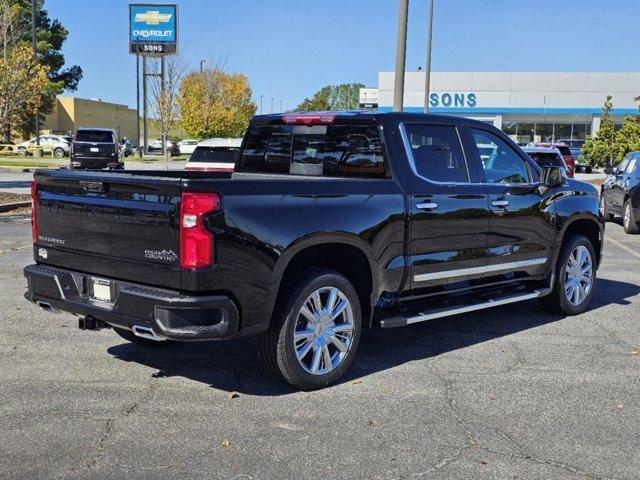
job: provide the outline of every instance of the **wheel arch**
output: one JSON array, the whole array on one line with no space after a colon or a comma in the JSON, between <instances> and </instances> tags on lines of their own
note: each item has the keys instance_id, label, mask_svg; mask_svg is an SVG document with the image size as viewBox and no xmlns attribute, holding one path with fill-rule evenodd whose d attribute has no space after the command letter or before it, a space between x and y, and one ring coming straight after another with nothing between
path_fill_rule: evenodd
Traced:
<instances>
[{"instance_id":1,"label":"wheel arch","mask_svg":"<svg viewBox=\"0 0 640 480\"><path fill-rule=\"evenodd\" d=\"M601 219L592 215L583 215L572 216L564 223L559 237L560 241L558 245L557 251L559 251L562 245L571 234L580 234L585 236L592 244L596 254L596 264L598 267L602 256L603 241L604 239L604 228ZM556 258L557 261L557 253Z\"/></svg>"},{"instance_id":2,"label":"wheel arch","mask_svg":"<svg viewBox=\"0 0 640 480\"><path fill-rule=\"evenodd\" d=\"M274 277L278 280L274 286L273 299L273 308L277 304L286 288L287 283L294 277L296 272L305 267L318 267L333 270L345 276L352 284L358 294L362 310L362 322L364 327L370 327L371 325L376 293L378 289L378 281L377 268L368 244L355 235L339 233L329 233L309 236L299 240L289 247L282 255L276 264L274 271Z\"/></svg>"}]
</instances>

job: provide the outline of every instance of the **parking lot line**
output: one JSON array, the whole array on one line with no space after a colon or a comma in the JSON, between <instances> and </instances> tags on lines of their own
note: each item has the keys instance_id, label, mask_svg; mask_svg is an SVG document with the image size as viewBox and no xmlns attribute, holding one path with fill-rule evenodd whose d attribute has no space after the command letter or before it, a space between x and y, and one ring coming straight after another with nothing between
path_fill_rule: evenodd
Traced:
<instances>
[{"instance_id":1,"label":"parking lot line","mask_svg":"<svg viewBox=\"0 0 640 480\"><path fill-rule=\"evenodd\" d=\"M621 242L616 240L609 237L605 240L612 243L620 248L624 250L628 253L638 258L640 258L640 253L624 244Z\"/></svg>"}]
</instances>

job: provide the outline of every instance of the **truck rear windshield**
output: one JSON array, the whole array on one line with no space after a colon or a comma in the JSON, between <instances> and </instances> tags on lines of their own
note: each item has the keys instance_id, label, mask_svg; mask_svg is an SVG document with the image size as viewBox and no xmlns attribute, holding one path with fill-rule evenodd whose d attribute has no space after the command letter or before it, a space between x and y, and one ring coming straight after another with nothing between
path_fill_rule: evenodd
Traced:
<instances>
[{"instance_id":1,"label":"truck rear windshield","mask_svg":"<svg viewBox=\"0 0 640 480\"><path fill-rule=\"evenodd\" d=\"M565 167L564 161L555 153L539 152L529 152L528 155L534 160L537 165L542 166L550 166Z\"/></svg>"},{"instance_id":2,"label":"truck rear windshield","mask_svg":"<svg viewBox=\"0 0 640 480\"><path fill-rule=\"evenodd\" d=\"M337 177L387 178L382 143L378 127L374 125L317 125L313 126L295 125L271 125L267 126L252 126L247 133L245 144L235 171Z\"/></svg>"},{"instance_id":3,"label":"truck rear windshield","mask_svg":"<svg viewBox=\"0 0 640 480\"><path fill-rule=\"evenodd\" d=\"M237 153L239 151L239 147L218 147L198 146L190 157L189 162L223 163L235 164Z\"/></svg>"},{"instance_id":4,"label":"truck rear windshield","mask_svg":"<svg viewBox=\"0 0 640 480\"><path fill-rule=\"evenodd\" d=\"M78 130L75 136L75 141L81 142L102 143L113 143L114 141L112 133L107 131L100 131L82 130Z\"/></svg>"}]
</instances>

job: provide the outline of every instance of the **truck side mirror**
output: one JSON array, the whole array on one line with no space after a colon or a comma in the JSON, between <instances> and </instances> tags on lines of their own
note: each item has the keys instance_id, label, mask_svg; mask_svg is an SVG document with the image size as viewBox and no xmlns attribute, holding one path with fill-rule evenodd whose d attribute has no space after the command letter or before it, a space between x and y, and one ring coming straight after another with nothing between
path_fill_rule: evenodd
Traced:
<instances>
[{"instance_id":1,"label":"truck side mirror","mask_svg":"<svg viewBox=\"0 0 640 480\"><path fill-rule=\"evenodd\" d=\"M540 182L542 186L551 188L556 187L563 185L564 181L563 175L561 167L555 166L543 166L540 179Z\"/></svg>"}]
</instances>

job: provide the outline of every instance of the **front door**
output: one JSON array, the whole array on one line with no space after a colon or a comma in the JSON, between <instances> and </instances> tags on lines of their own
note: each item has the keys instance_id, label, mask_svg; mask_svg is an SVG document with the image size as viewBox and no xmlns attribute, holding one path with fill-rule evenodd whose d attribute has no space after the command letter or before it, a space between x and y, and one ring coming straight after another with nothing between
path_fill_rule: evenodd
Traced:
<instances>
[{"instance_id":1,"label":"front door","mask_svg":"<svg viewBox=\"0 0 640 480\"><path fill-rule=\"evenodd\" d=\"M489 210L484 185L478 183L478 170L467 162L467 154L462 144L459 128L453 125L442 124L404 123L403 128L403 139L413 174L408 186L410 190L411 230L409 253L409 260L411 268L411 292L418 296L440 292L446 289L467 288L480 279L487 262L486 254Z\"/></svg>"},{"instance_id":2,"label":"front door","mask_svg":"<svg viewBox=\"0 0 640 480\"><path fill-rule=\"evenodd\" d=\"M550 200L553 192L539 187L537 170L530 159L514 145L493 132L480 128L469 128L467 134L478 162L482 166L480 174L486 186L490 209L487 252L488 260L485 276L487 282L516 280L542 276L552 260L555 237L555 228L553 224L554 207Z\"/></svg>"}]
</instances>

